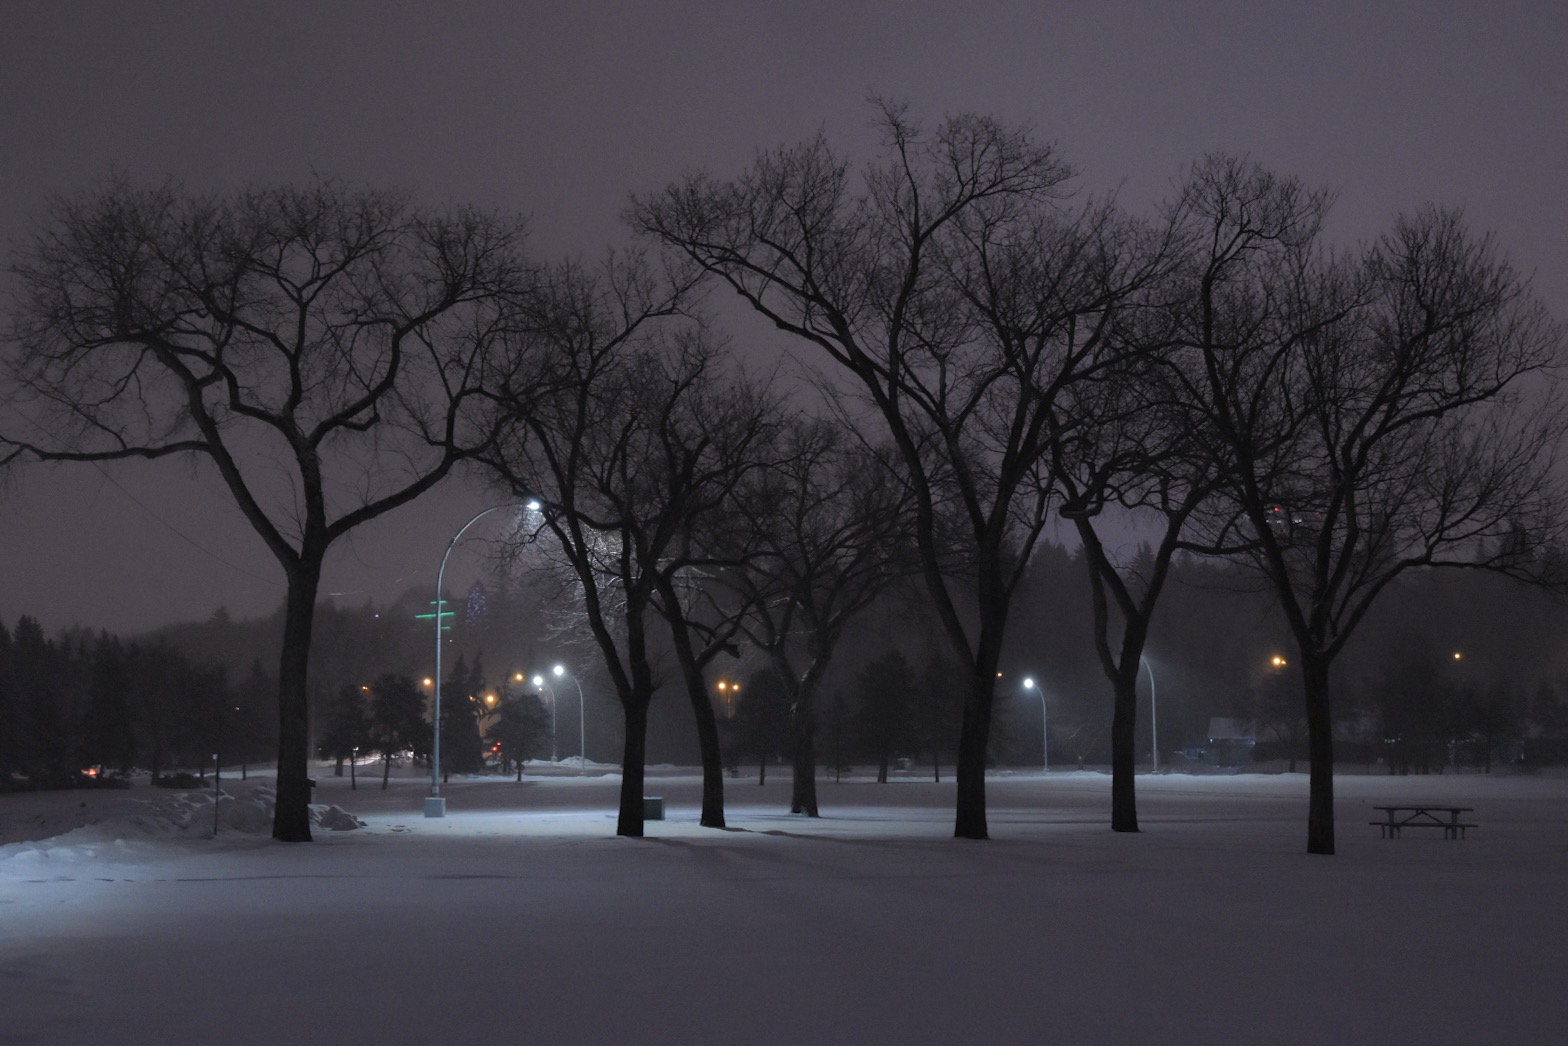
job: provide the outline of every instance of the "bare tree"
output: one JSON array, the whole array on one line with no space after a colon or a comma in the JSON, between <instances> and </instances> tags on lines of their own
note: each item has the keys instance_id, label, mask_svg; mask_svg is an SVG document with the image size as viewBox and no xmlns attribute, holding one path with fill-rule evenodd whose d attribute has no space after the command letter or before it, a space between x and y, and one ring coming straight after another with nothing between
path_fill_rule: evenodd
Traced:
<instances>
[{"instance_id":1,"label":"bare tree","mask_svg":"<svg viewBox=\"0 0 1568 1046\"><path fill-rule=\"evenodd\" d=\"M715 716L701 671L729 642L734 626L703 621L686 593L694 575L711 567L702 534L754 461L754 446L767 439L771 403L762 389L722 374L717 351L700 323L685 314L688 287L663 283L638 257L613 258L598 272L570 264L555 268L542 283L529 331L519 336L520 358L516 374L499 374L492 388L503 436L486 463L499 484L540 504L540 521L575 577L587 626L598 645L623 708L625 735L618 835L641 836L648 703L661 682L650 646L661 620L669 626L681 679L696 716L704 766L703 825L723 827L723 771ZM533 369L537 360L551 372L545 380Z\"/></svg>"},{"instance_id":2,"label":"bare tree","mask_svg":"<svg viewBox=\"0 0 1568 1046\"><path fill-rule=\"evenodd\" d=\"M633 204L634 219L648 232L730 287L774 325L826 353L854 383L895 447L916 503L916 534L923 572L945 634L968 676L958 759L955 836L986 839L985 770L996 674L1010 602L1050 504L1049 411L1064 388L1099 371L1114 346L1104 337L1116 306L1143 278L1143 254L1112 207L1096 203L1067 212L1056 205L1070 172L1053 148L984 116L958 116L925 133L897 106L879 108L886 148L855 187L849 166L821 140L761 155L746 173L726 183L699 174ZM970 568L962 578L943 571L956 537Z\"/></svg>"},{"instance_id":3,"label":"bare tree","mask_svg":"<svg viewBox=\"0 0 1568 1046\"><path fill-rule=\"evenodd\" d=\"M1137 683L1154 614L1187 525L1215 492L1218 466L1176 397L1166 370L1170 338L1158 308L1170 285L1162 281L1118 336L1131 342L1114 379L1078 385L1063 407L1079 424L1065 427L1051 447L1062 498L1061 515L1072 521L1080 539L1092 597L1094 643L1098 661L1114 692L1111 731L1112 787L1111 827L1118 832L1138 832L1135 773L1136 761ZM1130 561L1118 556L1101 531L1125 533L1130 525L1156 530L1154 541Z\"/></svg>"},{"instance_id":4,"label":"bare tree","mask_svg":"<svg viewBox=\"0 0 1568 1046\"><path fill-rule=\"evenodd\" d=\"M767 654L788 701L793 737L791 812L818 816L816 784L816 690L849 623L897 578L913 571L913 519L907 490L888 464L843 426L816 419L802 419L787 427L770 464L754 473L735 501L734 515L746 523L728 533L736 566L716 575L721 585L740 595L739 605L751 608L741 621L746 637Z\"/></svg>"},{"instance_id":5,"label":"bare tree","mask_svg":"<svg viewBox=\"0 0 1568 1046\"><path fill-rule=\"evenodd\" d=\"M697 390L684 398L681 420L666 427L660 441L673 463L667 488L682 502L685 523L677 551L656 574L655 605L670 632L676 660L697 723L704 778L701 825L724 828L723 783L724 764L716 716L707 686L706 668L721 656L738 657L736 639L749 608L743 604L725 607L707 595L718 573L734 566L737 560L724 537L732 526L738 491L746 476L760 466L780 417L770 396L761 388L748 383L699 381Z\"/></svg>"},{"instance_id":6,"label":"bare tree","mask_svg":"<svg viewBox=\"0 0 1568 1046\"><path fill-rule=\"evenodd\" d=\"M275 838L309 841L306 678L313 616L324 558L340 537L430 490L486 433L466 429L462 409L506 315L505 302L525 276L519 221L468 211L442 213L417 207L398 194L353 190L331 182L198 197L171 183L147 189L117 179L97 190L57 202L14 268L22 289L7 364L23 395L3 440L41 459L84 461L195 455L210 462L240 510L284 570L288 590L280 671L280 733Z\"/></svg>"},{"instance_id":7,"label":"bare tree","mask_svg":"<svg viewBox=\"0 0 1568 1046\"><path fill-rule=\"evenodd\" d=\"M1554 381L1563 360L1563 335L1487 238L1472 237L1455 214L1433 208L1401 221L1357 258L1325 257L1316 242L1327 199L1245 161L1215 156L1196 167L1186 189L1196 248L1185 321L1191 354L1187 390L1226 457L1226 491L1247 552L1269 579L1297 645L1309 737L1310 791L1307 850L1317 855L1334 853L1333 756L1328 669L1380 594L1403 572L1423 566L1486 568L1528 575L1564 523L1564 500L1552 472L1565 424Z\"/></svg>"}]
</instances>

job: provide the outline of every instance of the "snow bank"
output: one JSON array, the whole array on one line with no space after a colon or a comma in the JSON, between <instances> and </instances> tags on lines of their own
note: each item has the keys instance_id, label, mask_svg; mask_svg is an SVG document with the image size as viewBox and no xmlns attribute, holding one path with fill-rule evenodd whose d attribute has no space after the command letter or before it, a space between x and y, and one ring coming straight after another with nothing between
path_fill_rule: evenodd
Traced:
<instances>
[{"instance_id":1,"label":"snow bank","mask_svg":"<svg viewBox=\"0 0 1568 1046\"><path fill-rule=\"evenodd\" d=\"M101 856L106 846L124 854L135 843L207 840L227 834L255 838L271 833L276 791L270 784L252 784L223 791L217 798L216 812L212 791L156 793L151 797L90 806L86 799L70 806L56 796L51 810L35 815L20 828L32 837L0 847L0 862L28 856L56 861L91 860ZM310 809L312 827L330 831L350 831L364 827L365 823L336 804L313 804Z\"/></svg>"}]
</instances>

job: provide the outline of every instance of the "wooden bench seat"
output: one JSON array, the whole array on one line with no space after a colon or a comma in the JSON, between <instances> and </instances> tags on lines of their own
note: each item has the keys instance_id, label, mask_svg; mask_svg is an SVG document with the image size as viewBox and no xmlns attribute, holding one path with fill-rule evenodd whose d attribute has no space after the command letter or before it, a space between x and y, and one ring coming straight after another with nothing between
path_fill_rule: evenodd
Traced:
<instances>
[{"instance_id":1,"label":"wooden bench seat","mask_svg":"<svg viewBox=\"0 0 1568 1046\"><path fill-rule=\"evenodd\" d=\"M1369 825L1379 826L1382 838L1399 838L1405 828L1443 828L1445 839L1464 839L1467 829L1478 827L1475 823L1460 822L1459 818L1462 813L1471 812L1473 808L1444 806L1374 806L1385 814L1384 819L1369 821Z\"/></svg>"},{"instance_id":2,"label":"wooden bench seat","mask_svg":"<svg viewBox=\"0 0 1568 1046\"><path fill-rule=\"evenodd\" d=\"M1445 829L1445 835L1452 838L1457 830L1457 838L1464 838L1465 829L1480 827L1474 823L1466 823L1458 822L1450 824L1446 823L1420 821L1401 824L1391 824L1387 821L1369 821L1368 824L1383 828L1383 837L1390 837L1390 829L1392 829L1392 837L1397 838L1402 830L1408 828L1438 828Z\"/></svg>"}]
</instances>

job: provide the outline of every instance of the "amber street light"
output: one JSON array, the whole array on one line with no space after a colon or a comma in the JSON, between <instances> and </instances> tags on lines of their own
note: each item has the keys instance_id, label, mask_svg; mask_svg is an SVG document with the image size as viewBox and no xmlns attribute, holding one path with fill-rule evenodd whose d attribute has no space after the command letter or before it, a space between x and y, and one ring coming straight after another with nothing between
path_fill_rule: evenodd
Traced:
<instances>
[{"instance_id":1,"label":"amber street light","mask_svg":"<svg viewBox=\"0 0 1568 1046\"><path fill-rule=\"evenodd\" d=\"M1277 654L1272 656L1270 663L1273 667L1278 668L1284 667L1288 664L1287 660L1282 656Z\"/></svg>"}]
</instances>

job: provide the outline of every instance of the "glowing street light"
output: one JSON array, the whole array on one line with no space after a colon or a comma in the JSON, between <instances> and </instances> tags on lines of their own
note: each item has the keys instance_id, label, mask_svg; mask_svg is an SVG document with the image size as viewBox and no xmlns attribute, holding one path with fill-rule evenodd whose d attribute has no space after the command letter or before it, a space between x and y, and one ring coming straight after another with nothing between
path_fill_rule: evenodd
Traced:
<instances>
[{"instance_id":1,"label":"glowing street light","mask_svg":"<svg viewBox=\"0 0 1568 1046\"><path fill-rule=\"evenodd\" d=\"M1271 666L1277 669L1285 667L1289 664L1286 658L1278 654L1271 656L1270 662Z\"/></svg>"},{"instance_id":2,"label":"glowing street light","mask_svg":"<svg viewBox=\"0 0 1568 1046\"><path fill-rule=\"evenodd\" d=\"M550 697L551 711L552 763L557 762L556 715L557 698L553 687L549 686L542 675L537 674L532 677L533 685L542 691L548 690Z\"/></svg>"},{"instance_id":3,"label":"glowing street light","mask_svg":"<svg viewBox=\"0 0 1568 1046\"><path fill-rule=\"evenodd\" d=\"M1048 773L1049 767L1048 744L1048 728L1046 698L1043 688L1038 688L1042 711L1042 762L1044 771ZM1023 688L1027 690L1037 690L1036 684L1032 677L1025 677L1022 681Z\"/></svg>"},{"instance_id":4,"label":"glowing street light","mask_svg":"<svg viewBox=\"0 0 1568 1046\"><path fill-rule=\"evenodd\" d=\"M442 556L438 570L436 590L435 637L436 647L433 683L433 716L432 781L431 794L426 798L424 815L428 817L445 817L445 798L440 795L440 762L443 630L444 626L441 610L445 568L452 550L467 530L482 518L496 511L516 508L516 504L504 504L489 507L475 514L450 539ZM538 511L539 504L531 500L528 504L530 511Z\"/></svg>"},{"instance_id":5,"label":"glowing street light","mask_svg":"<svg viewBox=\"0 0 1568 1046\"><path fill-rule=\"evenodd\" d=\"M568 675L576 686L579 696L579 722L580 736L579 741L580 747L579 774L585 773L585 737L584 698L581 686L575 674ZM552 672L556 677L568 676L567 670L564 665L558 663L552 667Z\"/></svg>"},{"instance_id":6,"label":"glowing street light","mask_svg":"<svg viewBox=\"0 0 1568 1046\"><path fill-rule=\"evenodd\" d=\"M742 689L740 684L721 679L714 684L726 718L733 719L736 713L736 706Z\"/></svg>"}]
</instances>

